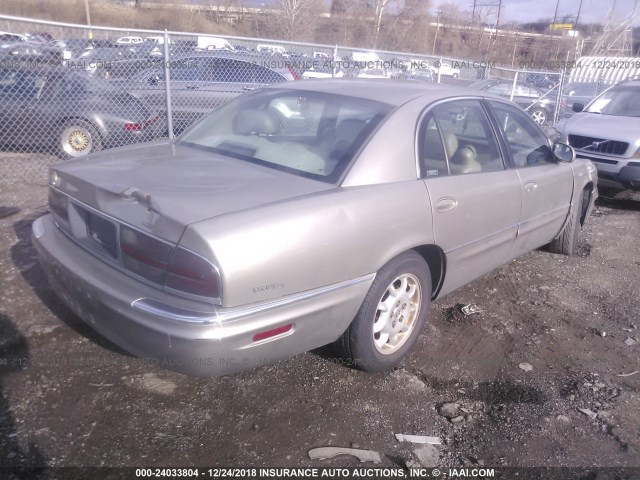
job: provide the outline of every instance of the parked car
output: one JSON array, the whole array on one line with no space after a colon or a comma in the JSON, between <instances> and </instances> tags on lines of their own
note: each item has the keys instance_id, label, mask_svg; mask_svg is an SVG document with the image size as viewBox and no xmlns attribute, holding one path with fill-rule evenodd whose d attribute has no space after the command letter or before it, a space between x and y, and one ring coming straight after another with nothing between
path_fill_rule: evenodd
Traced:
<instances>
[{"instance_id":1,"label":"parked car","mask_svg":"<svg viewBox=\"0 0 640 480\"><path fill-rule=\"evenodd\" d=\"M0 45L7 44L12 44L28 40L28 38L24 35L7 32L0 31Z\"/></svg>"},{"instance_id":2,"label":"parked car","mask_svg":"<svg viewBox=\"0 0 640 480\"><path fill-rule=\"evenodd\" d=\"M555 111L555 103L556 97L550 94L546 95L543 91L532 85L521 82L517 82L515 87L514 94L512 101L522 107L533 119L539 125L544 125L552 121ZM476 89L499 95L506 98L510 98L513 87L513 80L503 78L495 77L489 79L477 81L468 86L471 88Z\"/></svg>"},{"instance_id":3,"label":"parked car","mask_svg":"<svg viewBox=\"0 0 640 480\"><path fill-rule=\"evenodd\" d=\"M48 32L41 32L43 31L37 32L31 32L26 34L26 35L30 41L38 42L47 44L56 42L55 38Z\"/></svg>"},{"instance_id":4,"label":"parked car","mask_svg":"<svg viewBox=\"0 0 640 480\"><path fill-rule=\"evenodd\" d=\"M112 63L118 60L133 59L141 58L134 48L126 46L126 48L116 47L96 47L85 50L77 57L68 59L65 63L65 67L78 71L82 71L90 75L101 77L109 76L107 73L111 67Z\"/></svg>"},{"instance_id":5,"label":"parked car","mask_svg":"<svg viewBox=\"0 0 640 480\"><path fill-rule=\"evenodd\" d=\"M88 324L127 351L193 375L223 374L269 363L336 341L350 363L370 372L394 368L412 349L426 320L430 302L533 249L549 243L552 251L574 254L582 223L587 219L597 193L595 169L589 161L577 160L570 146L551 143L535 123L517 106L500 98L424 82L356 80L310 80L270 86L239 97L221 107L178 138L93 156L91 162L67 162L51 169L49 197L51 212L33 223L33 241L54 290Z\"/></svg>"},{"instance_id":6,"label":"parked car","mask_svg":"<svg viewBox=\"0 0 640 480\"><path fill-rule=\"evenodd\" d=\"M573 108L576 114L555 126L561 137L576 149L578 157L592 160L597 167L601 185L614 190L640 190L640 80L632 80L622 82L606 90L586 105L574 103Z\"/></svg>"},{"instance_id":7,"label":"parked car","mask_svg":"<svg viewBox=\"0 0 640 480\"><path fill-rule=\"evenodd\" d=\"M116 44L125 45L137 44L141 44L145 41L141 38L143 37L135 36L123 36L125 37L121 37L116 40Z\"/></svg>"},{"instance_id":8,"label":"parked car","mask_svg":"<svg viewBox=\"0 0 640 480\"><path fill-rule=\"evenodd\" d=\"M568 83L564 86L561 101L561 118L566 118L571 116L575 113L573 110L573 104L578 103L584 105L588 104L600 92L609 87L608 86L604 86L596 82L571 82L573 83Z\"/></svg>"},{"instance_id":9,"label":"parked car","mask_svg":"<svg viewBox=\"0 0 640 480\"><path fill-rule=\"evenodd\" d=\"M560 75L556 73L543 73L529 73L525 75L525 82L535 86L545 91L552 89L558 85L560 81Z\"/></svg>"},{"instance_id":10,"label":"parked car","mask_svg":"<svg viewBox=\"0 0 640 480\"><path fill-rule=\"evenodd\" d=\"M317 68L313 67L307 70L302 73L302 78L305 79L334 78L334 70L329 62L325 64L320 64ZM335 74L335 78L341 78L344 76L344 72L340 69L336 68Z\"/></svg>"},{"instance_id":11,"label":"parked car","mask_svg":"<svg viewBox=\"0 0 640 480\"><path fill-rule=\"evenodd\" d=\"M287 53L285 48L281 45L267 44L258 44L255 51L260 52L273 54L284 55Z\"/></svg>"},{"instance_id":12,"label":"parked car","mask_svg":"<svg viewBox=\"0 0 640 480\"><path fill-rule=\"evenodd\" d=\"M16 69L0 69L0 129L0 145L7 147L37 147L66 159L82 157L105 148L124 145L157 138L163 132L157 114L152 114L137 100L124 91L114 89L82 74L63 68Z\"/></svg>"},{"instance_id":13,"label":"parked car","mask_svg":"<svg viewBox=\"0 0 640 480\"><path fill-rule=\"evenodd\" d=\"M457 79L461 71L457 68L453 68L451 64L443 62L436 61L434 64L428 67L432 72L435 78L439 74L442 76L450 76Z\"/></svg>"},{"instance_id":14,"label":"parked car","mask_svg":"<svg viewBox=\"0 0 640 480\"><path fill-rule=\"evenodd\" d=\"M0 59L4 59L5 67L8 61L29 63L38 64L53 64L62 65L64 54L63 50L56 47L26 41L22 41L18 43L0 45Z\"/></svg>"},{"instance_id":15,"label":"parked car","mask_svg":"<svg viewBox=\"0 0 640 480\"><path fill-rule=\"evenodd\" d=\"M359 70L356 76L359 78L390 78L390 74L387 69L381 68L377 68L373 67L371 68L367 67Z\"/></svg>"},{"instance_id":16,"label":"parked car","mask_svg":"<svg viewBox=\"0 0 640 480\"><path fill-rule=\"evenodd\" d=\"M433 82L433 76L431 71L427 69L414 69L404 72L399 78L410 80L422 81L429 82Z\"/></svg>"},{"instance_id":17,"label":"parked car","mask_svg":"<svg viewBox=\"0 0 640 480\"><path fill-rule=\"evenodd\" d=\"M291 69L285 66L282 59L275 56L240 54L229 52L217 52L181 56L171 60L170 76L172 105L173 130L180 133L200 118L234 97L265 85L282 82L295 79ZM164 63L143 72L129 80L118 83L146 105L153 111L166 112L166 100Z\"/></svg>"}]
</instances>

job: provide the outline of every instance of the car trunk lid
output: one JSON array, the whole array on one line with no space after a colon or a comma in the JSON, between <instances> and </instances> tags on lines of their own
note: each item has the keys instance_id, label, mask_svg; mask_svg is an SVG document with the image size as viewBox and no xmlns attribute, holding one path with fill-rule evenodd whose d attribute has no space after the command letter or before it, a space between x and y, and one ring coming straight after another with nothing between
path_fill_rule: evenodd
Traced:
<instances>
[{"instance_id":1,"label":"car trunk lid","mask_svg":"<svg viewBox=\"0 0 640 480\"><path fill-rule=\"evenodd\" d=\"M87 159L69 162L54 166L57 188L87 206L107 216L173 243L178 242L186 226L192 223L241 210L334 188L331 185L231 158L167 141L158 141L149 144L106 151Z\"/></svg>"}]
</instances>

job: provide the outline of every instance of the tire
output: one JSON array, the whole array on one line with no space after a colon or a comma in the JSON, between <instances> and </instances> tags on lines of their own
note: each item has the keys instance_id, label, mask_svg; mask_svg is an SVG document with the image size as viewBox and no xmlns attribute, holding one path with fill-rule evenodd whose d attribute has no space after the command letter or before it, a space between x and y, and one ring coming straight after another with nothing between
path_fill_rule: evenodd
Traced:
<instances>
[{"instance_id":1,"label":"tire","mask_svg":"<svg viewBox=\"0 0 640 480\"><path fill-rule=\"evenodd\" d=\"M570 214L569 220L561 234L549 243L549 252L572 256L576 254L581 227L581 219L584 208L587 204L589 192L585 189L578 197L575 205Z\"/></svg>"},{"instance_id":2,"label":"tire","mask_svg":"<svg viewBox=\"0 0 640 480\"><path fill-rule=\"evenodd\" d=\"M430 271L424 259L414 251L408 251L394 258L379 270L354 320L338 342L338 347L349 363L364 371L375 372L385 371L397 366L410 351L415 343L426 321L432 292Z\"/></svg>"},{"instance_id":3,"label":"tire","mask_svg":"<svg viewBox=\"0 0 640 480\"><path fill-rule=\"evenodd\" d=\"M536 124L540 125L544 125L547 121L549 116L547 111L541 108L536 108L530 112L530 115Z\"/></svg>"},{"instance_id":4,"label":"tire","mask_svg":"<svg viewBox=\"0 0 640 480\"><path fill-rule=\"evenodd\" d=\"M85 120L77 119L72 119L65 122L60 128L58 138L58 145L61 158L67 160L81 158L98 151L102 150L102 140L98 132L95 127Z\"/></svg>"}]
</instances>

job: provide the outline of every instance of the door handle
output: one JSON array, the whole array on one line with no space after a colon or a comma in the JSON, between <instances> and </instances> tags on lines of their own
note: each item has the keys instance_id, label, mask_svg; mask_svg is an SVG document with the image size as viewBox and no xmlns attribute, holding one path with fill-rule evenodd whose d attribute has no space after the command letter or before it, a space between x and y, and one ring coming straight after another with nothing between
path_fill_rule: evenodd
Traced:
<instances>
[{"instance_id":1,"label":"door handle","mask_svg":"<svg viewBox=\"0 0 640 480\"><path fill-rule=\"evenodd\" d=\"M530 182L526 184L525 184L524 188L525 192L531 193L532 192L536 191L538 187L538 184L534 182Z\"/></svg>"},{"instance_id":2,"label":"door handle","mask_svg":"<svg viewBox=\"0 0 640 480\"><path fill-rule=\"evenodd\" d=\"M246 86L242 87L242 90L245 91L250 91L255 90L256 87L251 87Z\"/></svg>"},{"instance_id":3,"label":"door handle","mask_svg":"<svg viewBox=\"0 0 640 480\"><path fill-rule=\"evenodd\" d=\"M450 211L456 208L459 202L454 198L450 197L440 198L436 203L436 208L437 212L441 213L445 213Z\"/></svg>"}]
</instances>

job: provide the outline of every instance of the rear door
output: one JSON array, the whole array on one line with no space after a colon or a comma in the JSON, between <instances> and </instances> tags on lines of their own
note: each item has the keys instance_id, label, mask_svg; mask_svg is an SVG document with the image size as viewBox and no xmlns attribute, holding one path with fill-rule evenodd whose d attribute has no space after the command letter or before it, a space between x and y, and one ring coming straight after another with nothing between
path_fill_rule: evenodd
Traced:
<instances>
[{"instance_id":1,"label":"rear door","mask_svg":"<svg viewBox=\"0 0 640 480\"><path fill-rule=\"evenodd\" d=\"M555 163L548 139L544 134L525 113L513 105L495 100L489 100L490 104L505 142L510 159L518 174L522 191L522 211L518 228L518 233L511 256L515 257L548 243L559 234L568 214L573 192L573 172L571 166L566 162Z\"/></svg>"},{"instance_id":2,"label":"rear door","mask_svg":"<svg viewBox=\"0 0 640 480\"><path fill-rule=\"evenodd\" d=\"M418 142L419 160L424 181L430 195L435 241L445 252L447 259L447 275L441 292L444 294L494 269L507 261L515 239L521 207L521 190L519 178L515 170L507 168L496 136L482 103L476 99L448 101L432 108L421 121Z\"/></svg>"}]
</instances>

